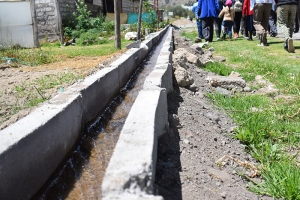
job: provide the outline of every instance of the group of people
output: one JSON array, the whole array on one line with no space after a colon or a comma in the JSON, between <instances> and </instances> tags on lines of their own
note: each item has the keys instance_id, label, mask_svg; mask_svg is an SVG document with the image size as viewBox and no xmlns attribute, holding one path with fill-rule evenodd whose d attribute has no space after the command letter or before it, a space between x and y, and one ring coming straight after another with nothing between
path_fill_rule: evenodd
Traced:
<instances>
[{"instance_id":1,"label":"group of people","mask_svg":"<svg viewBox=\"0 0 300 200\"><path fill-rule=\"evenodd\" d=\"M300 20L300 9L299 0L243 0L242 2L239 0L196 0L195 4L193 5L192 10L195 14L198 31L198 37L205 40L207 42L212 42L215 29L217 40L226 39L227 35L229 40L239 37L239 33L241 28L243 29L244 35L248 40L253 40L254 33L259 41L258 46L268 46L267 38L267 34L275 37L277 34L277 25L281 30L282 35L284 38L284 49L290 52L294 52L295 50L292 37L294 32L294 24ZM297 8L298 10L299 16L297 16Z\"/></svg>"}]
</instances>

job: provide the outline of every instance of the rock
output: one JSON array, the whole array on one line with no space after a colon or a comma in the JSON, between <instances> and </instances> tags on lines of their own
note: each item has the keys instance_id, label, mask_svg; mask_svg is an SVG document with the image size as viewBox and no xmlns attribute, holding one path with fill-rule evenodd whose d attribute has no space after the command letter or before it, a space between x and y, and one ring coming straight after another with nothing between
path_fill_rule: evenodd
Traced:
<instances>
[{"instance_id":1,"label":"rock","mask_svg":"<svg viewBox=\"0 0 300 200\"><path fill-rule=\"evenodd\" d=\"M189 86L189 90L194 91L192 92L197 92L199 89L198 85L197 87L194 81L194 83L193 84Z\"/></svg>"},{"instance_id":2,"label":"rock","mask_svg":"<svg viewBox=\"0 0 300 200\"><path fill-rule=\"evenodd\" d=\"M128 40L137 40L137 32L127 32L125 35L125 39Z\"/></svg>"},{"instance_id":3,"label":"rock","mask_svg":"<svg viewBox=\"0 0 300 200\"><path fill-rule=\"evenodd\" d=\"M226 198L227 193L225 192L224 192L220 193L220 194L222 198Z\"/></svg>"},{"instance_id":4,"label":"rock","mask_svg":"<svg viewBox=\"0 0 300 200\"><path fill-rule=\"evenodd\" d=\"M214 61L217 62L225 62L226 60L226 58L222 56L213 56Z\"/></svg>"},{"instance_id":5,"label":"rock","mask_svg":"<svg viewBox=\"0 0 300 200\"><path fill-rule=\"evenodd\" d=\"M200 54L204 54L204 52L202 48L202 47L197 44L193 44L193 45L189 47L191 48L200 53Z\"/></svg>"},{"instance_id":6,"label":"rock","mask_svg":"<svg viewBox=\"0 0 300 200\"><path fill-rule=\"evenodd\" d=\"M194 39L195 44L196 43L202 42L201 38L197 37Z\"/></svg>"},{"instance_id":7,"label":"rock","mask_svg":"<svg viewBox=\"0 0 300 200\"><path fill-rule=\"evenodd\" d=\"M207 76L206 81L207 79L208 83L214 87L221 87L226 89L231 90L235 88L242 88L246 87L246 82L243 78L239 77L228 77L215 75L213 76Z\"/></svg>"},{"instance_id":8,"label":"rock","mask_svg":"<svg viewBox=\"0 0 300 200\"><path fill-rule=\"evenodd\" d=\"M228 90L220 87L216 87L218 88L215 88L215 92L217 92L219 94L226 96L232 96L232 95L231 91Z\"/></svg>"},{"instance_id":9,"label":"rock","mask_svg":"<svg viewBox=\"0 0 300 200\"><path fill-rule=\"evenodd\" d=\"M277 93L280 91L276 88L275 87L272 83L271 85L269 85L266 87L260 88L258 91L258 93L264 94Z\"/></svg>"},{"instance_id":10,"label":"rock","mask_svg":"<svg viewBox=\"0 0 300 200\"><path fill-rule=\"evenodd\" d=\"M205 42L197 44L202 48L207 46L208 44L208 42Z\"/></svg>"},{"instance_id":11,"label":"rock","mask_svg":"<svg viewBox=\"0 0 300 200\"><path fill-rule=\"evenodd\" d=\"M186 52L187 51L184 51L180 50L180 47L178 51L178 49L174 51L174 54L172 60L174 64L175 69L177 65L178 66L179 64L179 66L185 68L183 69L187 69L189 67L185 64L187 63Z\"/></svg>"},{"instance_id":12,"label":"rock","mask_svg":"<svg viewBox=\"0 0 300 200\"><path fill-rule=\"evenodd\" d=\"M243 91L246 92L251 92L252 91L250 87L247 86L243 88Z\"/></svg>"},{"instance_id":13,"label":"rock","mask_svg":"<svg viewBox=\"0 0 300 200\"><path fill-rule=\"evenodd\" d=\"M180 123L179 118L176 114L172 114L174 115L169 115L169 117L170 125L175 127L180 128L182 127Z\"/></svg>"},{"instance_id":14,"label":"rock","mask_svg":"<svg viewBox=\"0 0 300 200\"><path fill-rule=\"evenodd\" d=\"M98 66L99 69L103 69L105 67L101 62Z\"/></svg>"},{"instance_id":15,"label":"rock","mask_svg":"<svg viewBox=\"0 0 300 200\"><path fill-rule=\"evenodd\" d=\"M228 76L231 77L243 77L237 72L232 71L230 75Z\"/></svg>"},{"instance_id":16,"label":"rock","mask_svg":"<svg viewBox=\"0 0 300 200\"><path fill-rule=\"evenodd\" d=\"M185 87L193 84L194 82L194 80L188 72L188 71L181 67L177 67L174 73L174 75L175 77L179 86L181 87Z\"/></svg>"},{"instance_id":17,"label":"rock","mask_svg":"<svg viewBox=\"0 0 300 200\"><path fill-rule=\"evenodd\" d=\"M265 84L268 82L262 77L264 76L258 75L255 77L255 81L259 84Z\"/></svg>"},{"instance_id":18,"label":"rock","mask_svg":"<svg viewBox=\"0 0 300 200\"><path fill-rule=\"evenodd\" d=\"M190 144L189 140L185 139L184 138L183 143L188 144Z\"/></svg>"},{"instance_id":19,"label":"rock","mask_svg":"<svg viewBox=\"0 0 300 200\"><path fill-rule=\"evenodd\" d=\"M198 98L202 99L206 96L204 94L200 92L196 92L196 96L197 94Z\"/></svg>"},{"instance_id":20,"label":"rock","mask_svg":"<svg viewBox=\"0 0 300 200\"><path fill-rule=\"evenodd\" d=\"M173 59L173 63L179 62L180 63L180 67L181 66L183 62L185 66L186 61L188 61L188 62L193 64L200 65L202 64L197 56L188 52L186 49L182 48L179 48L175 50L174 53Z\"/></svg>"},{"instance_id":21,"label":"rock","mask_svg":"<svg viewBox=\"0 0 300 200\"><path fill-rule=\"evenodd\" d=\"M206 64L210 62L212 62L212 52L211 51L207 51L201 56L200 60L203 65L202 67L205 67Z\"/></svg>"},{"instance_id":22,"label":"rock","mask_svg":"<svg viewBox=\"0 0 300 200\"><path fill-rule=\"evenodd\" d=\"M183 40L186 41L191 41L189 38L185 37L183 37Z\"/></svg>"}]
</instances>

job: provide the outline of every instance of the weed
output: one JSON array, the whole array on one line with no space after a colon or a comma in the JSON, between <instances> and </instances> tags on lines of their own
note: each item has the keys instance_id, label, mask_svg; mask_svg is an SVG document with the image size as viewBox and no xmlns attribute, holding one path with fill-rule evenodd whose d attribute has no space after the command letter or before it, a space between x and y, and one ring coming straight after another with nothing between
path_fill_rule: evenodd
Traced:
<instances>
[{"instance_id":1,"label":"weed","mask_svg":"<svg viewBox=\"0 0 300 200\"><path fill-rule=\"evenodd\" d=\"M300 177L300 171L298 167L293 163L293 160L286 160L282 162L273 162L265 166L262 171L262 176L265 181L260 184L255 185L250 183L250 190L251 190L259 194L265 194L279 198L283 198L289 200L300 200L300 187L299 183Z\"/></svg>"}]
</instances>

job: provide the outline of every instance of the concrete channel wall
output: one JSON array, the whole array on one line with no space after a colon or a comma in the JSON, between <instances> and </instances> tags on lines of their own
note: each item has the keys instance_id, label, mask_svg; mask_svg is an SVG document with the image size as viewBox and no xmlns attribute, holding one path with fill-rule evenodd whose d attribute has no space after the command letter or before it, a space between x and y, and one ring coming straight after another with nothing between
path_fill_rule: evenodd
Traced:
<instances>
[{"instance_id":1,"label":"concrete channel wall","mask_svg":"<svg viewBox=\"0 0 300 200\"><path fill-rule=\"evenodd\" d=\"M110 67L105 68L77 84L73 85L25 117L6 128L0 131L0 199L11 200L15 200L30 199L55 171L60 164L73 149L82 132L84 125L90 122L101 113L115 95L119 93L120 88L124 86L140 63L170 28L167 27L149 39L143 42L148 48L137 48L128 50L117 60Z\"/></svg>"},{"instance_id":2,"label":"concrete channel wall","mask_svg":"<svg viewBox=\"0 0 300 200\"><path fill-rule=\"evenodd\" d=\"M172 73L173 33L172 28L168 34L153 71L147 76L143 86L143 90L140 91L132 107L121 132L117 143L103 179L102 186L102 199L105 200L147 200L163 200L163 197L153 195L153 184L155 180L158 138L168 131L167 93L173 92Z\"/></svg>"}]
</instances>

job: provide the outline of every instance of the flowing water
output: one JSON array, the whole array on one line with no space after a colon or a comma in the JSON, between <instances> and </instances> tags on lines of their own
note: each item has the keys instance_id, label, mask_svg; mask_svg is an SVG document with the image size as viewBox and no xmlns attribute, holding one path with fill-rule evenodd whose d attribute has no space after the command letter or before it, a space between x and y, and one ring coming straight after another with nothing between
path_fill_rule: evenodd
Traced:
<instances>
[{"instance_id":1,"label":"flowing water","mask_svg":"<svg viewBox=\"0 0 300 200\"><path fill-rule=\"evenodd\" d=\"M102 181L105 171L110 159L122 128L132 106L139 92L142 88L146 77L150 74L154 67L164 42L167 34L166 33L160 42L140 65L126 85L105 110L102 115L97 118L93 124L87 127L77 147L66 162L62 164L60 169L48 183L41 190L33 199L101 199L101 187Z\"/></svg>"}]
</instances>

